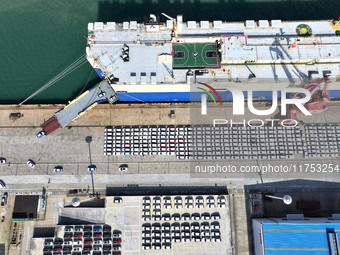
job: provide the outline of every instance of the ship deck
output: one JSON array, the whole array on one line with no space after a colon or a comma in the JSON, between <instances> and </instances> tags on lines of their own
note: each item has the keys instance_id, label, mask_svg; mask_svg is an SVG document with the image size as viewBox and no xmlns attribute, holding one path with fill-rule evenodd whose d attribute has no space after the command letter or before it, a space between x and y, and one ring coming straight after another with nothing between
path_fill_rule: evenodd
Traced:
<instances>
[{"instance_id":1,"label":"ship deck","mask_svg":"<svg viewBox=\"0 0 340 255\"><path fill-rule=\"evenodd\" d=\"M152 26L132 22L116 23L112 22L104 24L99 22L89 25L92 37L88 40L87 57L94 68L99 69L106 77L113 76L119 79L115 84L120 85L154 85L187 84L193 81L193 77L187 71L207 69L199 77L218 80L224 78L238 82L239 79L248 79L253 71L257 79L264 79L275 83L279 80L288 79L290 84L308 78L321 77L326 73L335 80L339 74L340 52L340 37L335 35L335 31L329 21L297 21L283 22L279 20L265 21L227 22L217 21L210 22L206 21L197 22L193 21L172 23L168 20L165 24L159 26L158 30L150 30ZM122 53L125 46L129 46L129 61L123 61Z\"/></svg>"}]
</instances>

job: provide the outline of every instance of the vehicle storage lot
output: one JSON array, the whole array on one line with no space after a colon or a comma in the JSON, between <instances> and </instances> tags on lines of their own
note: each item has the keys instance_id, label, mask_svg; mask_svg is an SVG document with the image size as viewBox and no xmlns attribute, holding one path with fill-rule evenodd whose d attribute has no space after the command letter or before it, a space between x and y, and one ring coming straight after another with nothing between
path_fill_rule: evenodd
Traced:
<instances>
[{"instance_id":1,"label":"vehicle storage lot","mask_svg":"<svg viewBox=\"0 0 340 255\"><path fill-rule=\"evenodd\" d=\"M154 200L155 196L146 196L122 197L123 202L119 204L113 203L113 197L107 197L107 208L106 223L122 230L122 254L207 254L211 255L216 254L231 254L230 225L230 214L228 201L228 196L224 195L224 203L218 203L218 196L214 195L198 196L159 196ZM218 223L219 229L211 229L209 235L212 238L210 242L203 242L203 232L200 225L206 225L210 226ZM220 215L220 219L213 219L193 218L192 215L209 215ZM221 242L212 242L213 237L212 232L220 232ZM149 250L143 250L143 238L150 240L150 244L144 246L150 246ZM183 232L190 233L190 241L184 243ZM200 241L195 242L192 238L194 232L199 233ZM187 197L192 199L192 208L187 208ZM181 197L183 208L178 208L178 202ZM200 227L196 231L191 229L192 224ZM183 230L182 225L190 226L189 230ZM151 216L148 221L145 217L147 211ZM144 238L142 237L147 232L152 236ZM183 214L190 214L190 219L183 217ZM152 229L152 226L160 226L160 230ZM203 199L203 202L196 203L197 198ZM214 204L214 208L208 208L207 204ZM218 207L218 204L225 204L224 208ZM151 226L151 230L145 230L147 225ZM208 199L214 199L214 202L207 203ZM176 238L174 232L178 233L180 238ZM167 225L171 229L164 229L163 226ZM145 209L145 205L149 205L151 209ZM172 248L168 249L163 248L165 245ZM180 215L180 219L176 219L176 215ZM160 218L153 217L160 214ZM170 214L170 219L165 218ZM160 237L153 233L159 233ZM173 239L181 239L177 242ZM154 247L159 246L160 250ZM167 202L170 198L171 203ZM179 226L179 231L178 228L172 226ZM145 202L150 199L150 202ZM204 206L197 206L201 204ZM169 234L162 234L163 232ZM210 231L204 230L206 232Z\"/></svg>"}]
</instances>

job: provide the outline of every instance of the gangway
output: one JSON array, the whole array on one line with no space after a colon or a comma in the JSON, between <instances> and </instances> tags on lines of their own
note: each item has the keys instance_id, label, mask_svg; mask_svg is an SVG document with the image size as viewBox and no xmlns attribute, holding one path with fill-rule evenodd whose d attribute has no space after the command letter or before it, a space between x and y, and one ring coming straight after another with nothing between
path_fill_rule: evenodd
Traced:
<instances>
[{"instance_id":1,"label":"gangway","mask_svg":"<svg viewBox=\"0 0 340 255\"><path fill-rule=\"evenodd\" d=\"M61 127L63 128L83 115L98 104L107 101L112 104L119 100L117 95L107 80L103 80L92 88L88 90L72 101L63 109L55 113L56 114L41 125L46 136Z\"/></svg>"}]
</instances>

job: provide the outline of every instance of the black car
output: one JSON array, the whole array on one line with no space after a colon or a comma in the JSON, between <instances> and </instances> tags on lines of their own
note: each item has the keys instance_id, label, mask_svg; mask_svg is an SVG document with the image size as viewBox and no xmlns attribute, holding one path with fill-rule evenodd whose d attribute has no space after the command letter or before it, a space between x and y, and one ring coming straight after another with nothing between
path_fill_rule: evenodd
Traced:
<instances>
[{"instance_id":1,"label":"black car","mask_svg":"<svg viewBox=\"0 0 340 255\"><path fill-rule=\"evenodd\" d=\"M111 232L111 226L109 226L105 225L104 227L103 225L103 232Z\"/></svg>"},{"instance_id":2,"label":"black car","mask_svg":"<svg viewBox=\"0 0 340 255\"><path fill-rule=\"evenodd\" d=\"M83 252L91 252L92 248L93 247L84 247L83 250Z\"/></svg>"},{"instance_id":3,"label":"black car","mask_svg":"<svg viewBox=\"0 0 340 255\"><path fill-rule=\"evenodd\" d=\"M92 238L92 232L86 232L88 233L84 233L84 238Z\"/></svg>"},{"instance_id":4,"label":"black car","mask_svg":"<svg viewBox=\"0 0 340 255\"><path fill-rule=\"evenodd\" d=\"M111 246L103 246L103 251L111 251Z\"/></svg>"},{"instance_id":5,"label":"black car","mask_svg":"<svg viewBox=\"0 0 340 255\"><path fill-rule=\"evenodd\" d=\"M7 203L8 194L9 193L5 192L2 197L1 202L1 206L5 206Z\"/></svg>"},{"instance_id":6,"label":"black car","mask_svg":"<svg viewBox=\"0 0 340 255\"><path fill-rule=\"evenodd\" d=\"M85 226L83 230L85 232L92 232L92 227L90 226Z\"/></svg>"},{"instance_id":7,"label":"black car","mask_svg":"<svg viewBox=\"0 0 340 255\"><path fill-rule=\"evenodd\" d=\"M64 247L63 250L63 252L71 252L72 249L69 247Z\"/></svg>"},{"instance_id":8,"label":"black car","mask_svg":"<svg viewBox=\"0 0 340 255\"><path fill-rule=\"evenodd\" d=\"M55 241L53 243L55 248L56 247L61 247L63 243L61 242L63 241Z\"/></svg>"},{"instance_id":9,"label":"black car","mask_svg":"<svg viewBox=\"0 0 340 255\"><path fill-rule=\"evenodd\" d=\"M65 240L68 240L73 238L73 235L71 234L65 234L64 237Z\"/></svg>"},{"instance_id":10,"label":"black car","mask_svg":"<svg viewBox=\"0 0 340 255\"><path fill-rule=\"evenodd\" d=\"M111 238L111 233L104 233L103 236L104 240L106 238Z\"/></svg>"}]
</instances>

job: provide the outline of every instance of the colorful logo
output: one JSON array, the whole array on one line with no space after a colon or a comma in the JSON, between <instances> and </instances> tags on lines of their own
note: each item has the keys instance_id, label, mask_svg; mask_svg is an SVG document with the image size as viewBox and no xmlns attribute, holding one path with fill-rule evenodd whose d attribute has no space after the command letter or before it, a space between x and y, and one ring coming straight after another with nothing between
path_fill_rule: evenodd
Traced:
<instances>
[{"instance_id":1,"label":"colorful logo","mask_svg":"<svg viewBox=\"0 0 340 255\"><path fill-rule=\"evenodd\" d=\"M199 82L199 84L200 84L207 87L208 88L215 94L218 99L221 106L222 106L222 101L216 90L211 86L205 83ZM199 89L205 92L211 97L215 104L216 105L217 103L214 96L213 96L211 92L206 89L200 87L196 87Z\"/></svg>"}]
</instances>

